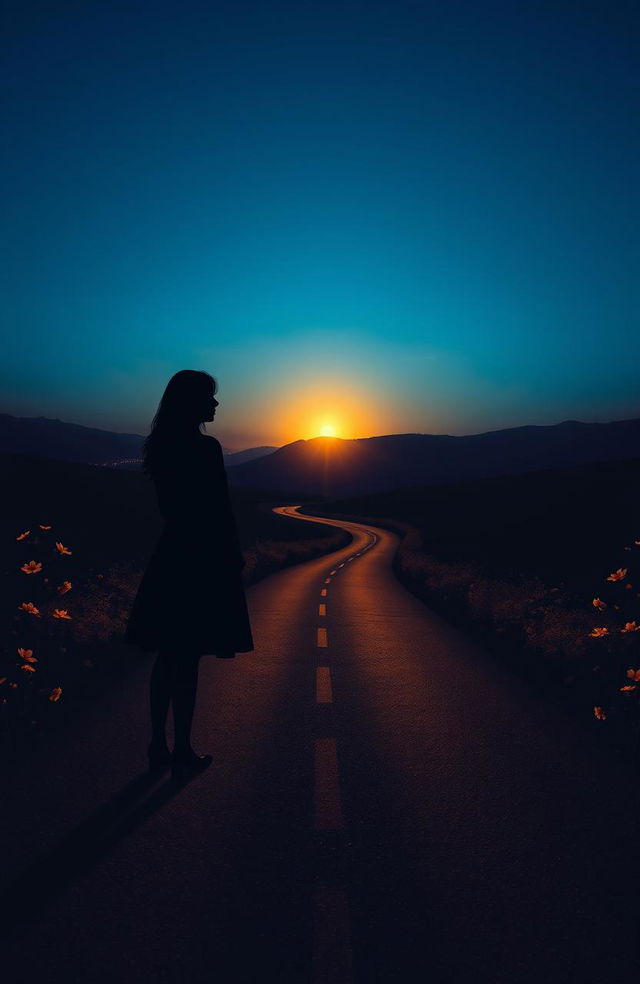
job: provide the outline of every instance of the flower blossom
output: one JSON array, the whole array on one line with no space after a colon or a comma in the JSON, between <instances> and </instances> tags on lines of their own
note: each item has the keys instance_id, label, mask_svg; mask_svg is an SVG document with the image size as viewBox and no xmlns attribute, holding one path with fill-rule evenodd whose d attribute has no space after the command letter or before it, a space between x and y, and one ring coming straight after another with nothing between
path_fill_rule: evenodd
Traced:
<instances>
[{"instance_id":1,"label":"flower blossom","mask_svg":"<svg viewBox=\"0 0 640 984\"><path fill-rule=\"evenodd\" d=\"M626 622L624 627L620 631L623 633L633 632L636 631L640 631L640 625L635 621Z\"/></svg>"},{"instance_id":2,"label":"flower blossom","mask_svg":"<svg viewBox=\"0 0 640 984\"><path fill-rule=\"evenodd\" d=\"M36 573L42 570L42 563L32 560L27 563L23 564L20 569L27 574L31 574Z\"/></svg>"},{"instance_id":3,"label":"flower blossom","mask_svg":"<svg viewBox=\"0 0 640 984\"><path fill-rule=\"evenodd\" d=\"M36 615L40 615L39 609L31 602L22 602L18 607L23 610L31 613Z\"/></svg>"},{"instance_id":4,"label":"flower blossom","mask_svg":"<svg viewBox=\"0 0 640 984\"><path fill-rule=\"evenodd\" d=\"M33 656L33 650L20 647L18 647L17 651L21 658L29 662L38 662L37 658Z\"/></svg>"},{"instance_id":5,"label":"flower blossom","mask_svg":"<svg viewBox=\"0 0 640 984\"><path fill-rule=\"evenodd\" d=\"M629 570L625 568L620 568L613 572L607 577L607 581L617 582L623 580L626 576Z\"/></svg>"}]
</instances>

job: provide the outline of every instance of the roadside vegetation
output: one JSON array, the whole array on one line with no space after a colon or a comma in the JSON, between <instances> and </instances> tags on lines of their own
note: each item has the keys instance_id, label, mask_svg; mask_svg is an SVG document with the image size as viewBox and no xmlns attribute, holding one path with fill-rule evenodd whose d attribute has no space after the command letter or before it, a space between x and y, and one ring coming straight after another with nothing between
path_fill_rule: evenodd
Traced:
<instances>
[{"instance_id":1,"label":"roadside vegetation","mask_svg":"<svg viewBox=\"0 0 640 984\"><path fill-rule=\"evenodd\" d=\"M0 606L3 630L0 657L0 733L12 736L54 728L135 661L148 658L120 640L141 576L163 526L153 487L141 473L6 453L0 456L6 507L1 518L3 585ZM255 490L230 488L246 563L243 576L247 586L275 571L347 545L350 534L274 515L272 505L285 504L288 498ZM194 518L194 534L197 538L198 518Z\"/></svg>"},{"instance_id":2,"label":"roadside vegetation","mask_svg":"<svg viewBox=\"0 0 640 984\"><path fill-rule=\"evenodd\" d=\"M316 511L352 519L361 518L398 532L402 540L395 559L395 572L405 586L450 621L464 629L552 699L569 706L595 728L605 724L627 742L639 727L640 665L640 458L617 461L460 483L416 488L323 503Z\"/></svg>"}]
</instances>

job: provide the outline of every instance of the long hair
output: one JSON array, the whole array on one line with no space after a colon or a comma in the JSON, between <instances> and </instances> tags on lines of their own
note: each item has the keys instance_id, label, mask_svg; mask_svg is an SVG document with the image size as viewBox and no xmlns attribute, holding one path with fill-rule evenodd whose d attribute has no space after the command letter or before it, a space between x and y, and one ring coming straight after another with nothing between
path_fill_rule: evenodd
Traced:
<instances>
[{"instance_id":1,"label":"long hair","mask_svg":"<svg viewBox=\"0 0 640 984\"><path fill-rule=\"evenodd\" d=\"M201 433L205 422L199 418L202 412L202 404L218 389L216 379L207 372L185 369L174 374L168 382L152 421L151 430L143 445L143 472L149 478L154 478L159 468L167 461L171 459L176 448L182 446L185 440L194 435L196 423Z\"/></svg>"}]
</instances>

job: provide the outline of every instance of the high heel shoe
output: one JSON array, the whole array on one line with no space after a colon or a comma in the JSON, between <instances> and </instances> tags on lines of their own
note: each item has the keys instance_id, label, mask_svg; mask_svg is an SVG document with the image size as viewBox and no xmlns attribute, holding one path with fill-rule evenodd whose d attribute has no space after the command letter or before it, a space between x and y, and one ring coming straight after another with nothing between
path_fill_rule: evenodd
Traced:
<instances>
[{"instance_id":1,"label":"high heel shoe","mask_svg":"<svg viewBox=\"0 0 640 984\"><path fill-rule=\"evenodd\" d=\"M167 748L159 748L149 744L147 751L147 755L149 771L162 771L168 768L171 763L171 754Z\"/></svg>"},{"instance_id":2,"label":"high heel shoe","mask_svg":"<svg viewBox=\"0 0 640 984\"><path fill-rule=\"evenodd\" d=\"M183 781L195 775L209 766L213 760L213 756L209 754L203 754L199 755L192 751L188 752L177 752L175 750L171 754L171 771L173 780Z\"/></svg>"}]
</instances>

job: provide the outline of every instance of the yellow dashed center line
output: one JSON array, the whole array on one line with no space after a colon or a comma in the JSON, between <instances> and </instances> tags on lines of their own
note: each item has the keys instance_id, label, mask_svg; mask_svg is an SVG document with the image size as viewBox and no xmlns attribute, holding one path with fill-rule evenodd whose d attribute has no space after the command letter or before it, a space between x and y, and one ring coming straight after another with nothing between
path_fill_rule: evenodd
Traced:
<instances>
[{"instance_id":1,"label":"yellow dashed center line","mask_svg":"<svg viewBox=\"0 0 640 984\"><path fill-rule=\"evenodd\" d=\"M338 779L337 752L335 738L316 738L314 744L314 803L315 807L314 826L315 830L340 830L343 826L343 822Z\"/></svg>"},{"instance_id":2,"label":"yellow dashed center line","mask_svg":"<svg viewBox=\"0 0 640 984\"><path fill-rule=\"evenodd\" d=\"M353 984L353 966L349 904L345 886L328 883L321 876L316 879L313 896L313 984ZM336 738L323 737L314 739L314 810L313 823L315 831L344 831L344 824L340 792ZM320 705L333 705L332 681L330 666L316 666L316 703ZM372 542L338 564L324 580L325 586L329 584L337 572L373 546ZM317 648L328 649L328 636L326 627L317 627ZM318 603L318 617L326 617L327 611L326 603ZM320 592L321 597L327 598L327 588L323 587Z\"/></svg>"},{"instance_id":3,"label":"yellow dashed center line","mask_svg":"<svg viewBox=\"0 0 640 984\"><path fill-rule=\"evenodd\" d=\"M313 943L313 984L326 984L330 982L337 984L351 984L353 977L350 918L347 894L344 887L318 882L313 893L313 920L314 924Z\"/></svg>"},{"instance_id":4,"label":"yellow dashed center line","mask_svg":"<svg viewBox=\"0 0 640 984\"><path fill-rule=\"evenodd\" d=\"M332 689L330 671L329 666L318 666L316 669L316 703L332 703Z\"/></svg>"},{"instance_id":5,"label":"yellow dashed center line","mask_svg":"<svg viewBox=\"0 0 640 984\"><path fill-rule=\"evenodd\" d=\"M346 887L321 876L315 878L313 894L313 984L353 984L353 965L349 903ZM344 825L340 793L336 739L328 737L314 739L314 830L319 831L344 831ZM328 666L316 666L316 703L325 705L333 703L331 671ZM371 538L371 542L336 566L323 581L327 586L339 570L371 548L378 539L374 534L364 530ZM327 628L317 627L317 648L328 648ZM326 604L319 603L318 616L326 616ZM280 510L286 514L297 515L295 508ZM322 587L320 596L327 598L327 587Z\"/></svg>"}]
</instances>

